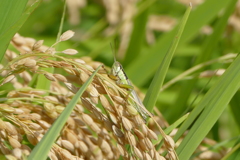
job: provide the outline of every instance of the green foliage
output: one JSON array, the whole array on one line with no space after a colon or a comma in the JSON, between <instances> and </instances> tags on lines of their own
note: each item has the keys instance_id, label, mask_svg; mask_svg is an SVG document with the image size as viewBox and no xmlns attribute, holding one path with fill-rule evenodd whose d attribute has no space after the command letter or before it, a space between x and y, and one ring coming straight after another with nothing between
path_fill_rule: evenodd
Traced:
<instances>
[{"instance_id":1,"label":"green foliage","mask_svg":"<svg viewBox=\"0 0 240 160\"><path fill-rule=\"evenodd\" d=\"M0 7L1 12L0 13L0 20L1 18L0 25L0 42L1 40L0 47L0 61L1 61L8 46L10 41L14 35L21 27L40 2L40 0L36 0L34 4L32 6L25 10L28 0L17 1L15 0L10 0L6 1L2 1Z\"/></svg>"},{"instance_id":2,"label":"green foliage","mask_svg":"<svg viewBox=\"0 0 240 160\"><path fill-rule=\"evenodd\" d=\"M136 58L134 62L129 65L126 69L126 70L129 74L130 79L137 85L142 85L146 83L152 76L161 62L171 43L174 38L176 31L179 27L177 26L170 32L166 33L158 38L155 43L147 52L147 53L140 57ZM221 0L221 4L218 0L214 0L210 1L207 1L203 4L197 8L191 13L183 33L180 43L180 45L185 43L189 41L196 36L201 28L215 18L221 9L224 8L229 1L227 1ZM137 70L141 70L142 72L136 72ZM144 72L144 78L141 73Z\"/></svg>"},{"instance_id":3,"label":"green foliage","mask_svg":"<svg viewBox=\"0 0 240 160\"><path fill-rule=\"evenodd\" d=\"M192 7L191 5L186 12L180 24L179 29L174 39L172 44L169 49L169 50L164 57L164 58L156 73L155 74L154 78L149 88L145 98L143 102L149 111L153 111L154 106L155 104L161 88L171 61L174 54L178 45L180 39L186 23L191 10L191 6Z\"/></svg>"},{"instance_id":4,"label":"green foliage","mask_svg":"<svg viewBox=\"0 0 240 160\"><path fill-rule=\"evenodd\" d=\"M198 118L194 124L191 128L189 132L180 145L177 150L180 159L189 159L192 154L197 147L213 126L213 124L217 121L227 105L240 86L240 80L239 82L240 74L239 70L240 68L239 64L240 62L240 57L238 56L236 60L231 64L224 74L211 88L205 95L201 101L190 114L189 117L184 123L179 130L176 136L176 139L191 125L196 118Z\"/></svg>"},{"instance_id":5,"label":"green foliage","mask_svg":"<svg viewBox=\"0 0 240 160\"><path fill-rule=\"evenodd\" d=\"M216 49L217 45L220 40L222 34L223 34L226 24L227 26L228 19L233 12L234 11L237 0L233 0L228 6L225 10L224 15L223 13L222 17L216 24L213 28L213 33L207 38L206 39L204 43L200 53L197 58L194 64L195 65L205 62L211 59L213 56L214 49ZM174 104L174 105L179 107L176 108L176 111L169 115L177 118L172 120L172 121L176 120L181 114L183 111L184 113L184 106L186 106L190 95L195 86L197 82L197 79L194 79L190 81L183 84L178 95Z\"/></svg>"}]
</instances>

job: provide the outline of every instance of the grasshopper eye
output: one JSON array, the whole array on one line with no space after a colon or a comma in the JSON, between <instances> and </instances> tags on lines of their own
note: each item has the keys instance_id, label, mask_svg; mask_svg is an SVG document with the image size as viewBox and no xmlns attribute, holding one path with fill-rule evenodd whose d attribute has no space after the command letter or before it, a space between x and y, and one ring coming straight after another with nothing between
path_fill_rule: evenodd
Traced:
<instances>
[{"instance_id":1,"label":"grasshopper eye","mask_svg":"<svg viewBox=\"0 0 240 160\"><path fill-rule=\"evenodd\" d=\"M121 69L121 67L119 66L117 66L116 71L116 75Z\"/></svg>"}]
</instances>

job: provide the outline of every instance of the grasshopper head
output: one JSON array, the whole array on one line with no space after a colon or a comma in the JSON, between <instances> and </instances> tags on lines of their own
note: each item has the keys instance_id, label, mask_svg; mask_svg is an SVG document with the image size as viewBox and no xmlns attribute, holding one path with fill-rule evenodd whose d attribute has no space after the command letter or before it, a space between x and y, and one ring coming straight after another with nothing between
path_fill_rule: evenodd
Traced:
<instances>
[{"instance_id":1,"label":"grasshopper head","mask_svg":"<svg viewBox=\"0 0 240 160\"><path fill-rule=\"evenodd\" d=\"M114 61L110 74L108 75L111 79L118 80L119 78L119 71L120 73L122 69L122 65L117 61Z\"/></svg>"},{"instance_id":2,"label":"grasshopper head","mask_svg":"<svg viewBox=\"0 0 240 160\"><path fill-rule=\"evenodd\" d=\"M109 76L111 77L109 78L115 79L116 79L116 78L118 75L119 71L121 71L122 67L120 63L117 61L115 61L113 65Z\"/></svg>"}]
</instances>

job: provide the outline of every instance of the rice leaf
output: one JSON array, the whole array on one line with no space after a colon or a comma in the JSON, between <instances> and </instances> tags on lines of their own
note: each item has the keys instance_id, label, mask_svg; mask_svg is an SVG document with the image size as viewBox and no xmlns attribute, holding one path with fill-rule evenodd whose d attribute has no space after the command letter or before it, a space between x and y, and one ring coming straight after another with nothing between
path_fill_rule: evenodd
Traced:
<instances>
[{"instance_id":1,"label":"rice leaf","mask_svg":"<svg viewBox=\"0 0 240 160\"><path fill-rule=\"evenodd\" d=\"M148 53L138 58L136 57L134 61L125 68L126 72L128 73L129 77L136 86L140 86L147 82L148 81L156 71L159 65L163 60L164 56L164 53L166 53L173 39L178 28L178 26L176 26L176 28L170 32L169 32L158 38L156 42L153 47L148 50ZM206 1L192 12L186 25L185 30L183 33L180 44L178 45L181 45L187 42L197 35L200 29L205 25L209 23L212 19L216 17L219 12L229 3L229 1L221 0L213 0L209 1ZM142 72L136 72L140 70ZM144 76L142 76L142 73L144 73Z\"/></svg>"},{"instance_id":2,"label":"rice leaf","mask_svg":"<svg viewBox=\"0 0 240 160\"><path fill-rule=\"evenodd\" d=\"M23 0L19 1L15 0L4 0L6 1L1 1L0 10L1 10L0 15L0 20L1 18L0 25L0 42L1 40L0 47L0 59L1 61L3 57L6 50L8 46L10 41L14 35L21 27L25 22L30 15L39 4L42 1L40 0L36 0L29 8L25 10L28 0Z\"/></svg>"},{"instance_id":3,"label":"rice leaf","mask_svg":"<svg viewBox=\"0 0 240 160\"><path fill-rule=\"evenodd\" d=\"M239 105L240 103L240 91L237 91L237 92L232 99L230 103L230 107L232 111L232 115L233 115L235 122L239 125L237 125L240 130L240 115L239 117L240 109Z\"/></svg>"},{"instance_id":4,"label":"rice leaf","mask_svg":"<svg viewBox=\"0 0 240 160\"><path fill-rule=\"evenodd\" d=\"M213 55L212 53L213 53L216 48L218 44L220 39L221 39L224 32L230 16L233 12L234 11L237 0L232 0L226 8L223 15L222 16L217 23L212 34L206 40L202 48L201 52L197 58L195 65L199 64L200 63L205 62L211 59ZM174 112L171 112L169 116L173 117L170 122L170 123L175 121L186 109L187 103L190 96L198 80L199 79L194 79L183 83L179 92L178 96L175 101L173 105L178 107L175 107Z\"/></svg>"},{"instance_id":5,"label":"rice leaf","mask_svg":"<svg viewBox=\"0 0 240 160\"><path fill-rule=\"evenodd\" d=\"M143 103L149 111L152 111L155 104L161 88L166 75L168 69L171 61L176 49L180 39L189 15L191 10L191 6L190 5L186 11L181 23L180 24L178 32L173 42L171 47L169 49L164 58L163 63L160 65L158 70L154 77L154 78L150 86L143 102Z\"/></svg>"},{"instance_id":6,"label":"rice leaf","mask_svg":"<svg viewBox=\"0 0 240 160\"><path fill-rule=\"evenodd\" d=\"M192 112L189 117L180 129L179 132L181 132L183 128L186 129L186 126L190 125L199 113L199 111L203 110L199 117L194 124L187 135L183 140L180 145L176 150L178 154L180 159L189 159L192 154L207 134L218 119L219 118L229 102L240 86L240 71L239 73L240 67L240 56L238 56L222 76L207 93L196 108Z\"/></svg>"},{"instance_id":7,"label":"rice leaf","mask_svg":"<svg viewBox=\"0 0 240 160\"><path fill-rule=\"evenodd\" d=\"M214 32L210 38L209 44L204 49L201 55L200 54L200 59L203 59L204 61L205 52L207 52L207 54L211 54L211 50L212 52L214 45L216 48L216 42L220 35L222 35L223 30L225 27L228 18L232 12L232 11L235 7L236 0L232 0L231 2L232 2L228 7L228 9L226 9L226 12L217 25L214 31ZM174 104L178 106L176 109L177 110L179 110L179 114L176 110L175 112L172 116L176 116L180 114L180 111L181 110L185 109L185 106L182 106L183 102L187 100L184 100L187 99L186 97L189 92L195 84L196 80L192 80L186 84L186 86L183 91L179 93L185 95L180 95L178 98L179 101ZM202 110L204 108L200 109L199 109L197 113L196 112L195 117L192 117L191 122L189 120L188 125L187 125L183 127L182 125L181 129L178 132L176 136L174 137L176 141L181 135L182 135L192 122L198 115ZM182 98L186 98L185 99L180 99L180 97ZM182 109L179 109L180 106ZM197 60L200 61L202 60Z\"/></svg>"}]
</instances>

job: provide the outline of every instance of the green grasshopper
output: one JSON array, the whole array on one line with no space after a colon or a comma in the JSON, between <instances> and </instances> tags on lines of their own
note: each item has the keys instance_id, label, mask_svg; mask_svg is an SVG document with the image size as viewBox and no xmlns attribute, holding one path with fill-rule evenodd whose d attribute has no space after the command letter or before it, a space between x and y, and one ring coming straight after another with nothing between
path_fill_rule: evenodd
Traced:
<instances>
[{"instance_id":1,"label":"green grasshopper","mask_svg":"<svg viewBox=\"0 0 240 160\"><path fill-rule=\"evenodd\" d=\"M159 129L160 132L164 139L165 140L167 136L165 133L153 117L153 115L149 112L147 110L144 106L143 104L136 93L132 84L128 78L126 74L123 69L122 65L117 61L116 60L114 56L114 63L113 65L110 73L109 76L111 79L115 80L117 85L123 88L125 88L129 89L130 93L127 95L128 101L128 103L134 107L138 112L144 120L146 123L147 118L149 117L153 118L154 121ZM177 155L174 149L172 150L177 158L175 159L179 160ZM129 94L132 97L128 98Z\"/></svg>"},{"instance_id":2,"label":"green grasshopper","mask_svg":"<svg viewBox=\"0 0 240 160\"><path fill-rule=\"evenodd\" d=\"M116 60L114 56L114 63L113 65L110 73L109 76L111 79L116 80L117 85L123 88L125 88L129 89L129 93L130 92L127 96L127 98L129 95L133 97L129 98L128 97L128 101L138 112L145 121L146 121L149 116L148 112L147 114L145 107L143 110L142 107L144 107L144 106L140 99L136 93L132 84L128 78L126 74L123 69L122 65L117 61Z\"/></svg>"}]
</instances>

